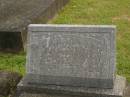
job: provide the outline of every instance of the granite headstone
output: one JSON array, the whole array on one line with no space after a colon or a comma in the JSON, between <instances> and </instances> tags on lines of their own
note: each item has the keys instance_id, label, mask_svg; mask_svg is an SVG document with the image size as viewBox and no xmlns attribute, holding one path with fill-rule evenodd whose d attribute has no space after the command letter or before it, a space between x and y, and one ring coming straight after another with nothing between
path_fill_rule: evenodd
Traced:
<instances>
[{"instance_id":1,"label":"granite headstone","mask_svg":"<svg viewBox=\"0 0 130 97\"><path fill-rule=\"evenodd\" d=\"M50 84L74 86L94 87L99 88L112 88L115 76L115 27L113 26L76 26L59 25L61 26L55 25L30 25L29 27L28 50L27 65L27 73L30 74L36 75L38 77L33 77L32 76L33 80L31 79L30 83L46 84Z\"/></svg>"},{"instance_id":2,"label":"granite headstone","mask_svg":"<svg viewBox=\"0 0 130 97\"><path fill-rule=\"evenodd\" d=\"M27 46L28 48L27 52L26 75L23 79L19 85L19 87L28 87L24 90L29 90L34 88L34 90L38 90L38 88L42 88L39 90L44 91L45 91L49 89L52 90L63 91L71 92L90 95L92 94L96 95L95 97L122 97L125 86L125 78L120 77L116 76L116 58L115 54L116 50L115 49L116 43L115 39L116 33L116 27L111 25L53 25L49 24L45 25L35 24L30 24L28 30L28 42ZM109 96L111 95L117 95L115 96ZM95 96L88 96L90 97L94 97ZM103 96L103 95L107 95L108 96ZM69 93L72 94L74 93Z\"/></svg>"}]
</instances>

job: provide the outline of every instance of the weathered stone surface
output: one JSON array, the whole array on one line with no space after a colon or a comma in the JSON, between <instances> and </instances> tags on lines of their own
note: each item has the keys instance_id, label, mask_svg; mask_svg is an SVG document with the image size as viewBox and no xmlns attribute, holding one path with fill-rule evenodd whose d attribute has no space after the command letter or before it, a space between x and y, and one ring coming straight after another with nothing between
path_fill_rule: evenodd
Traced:
<instances>
[{"instance_id":1,"label":"weathered stone surface","mask_svg":"<svg viewBox=\"0 0 130 97\"><path fill-rule=\"evenodd\" d=\"M125 97L130 97L130 84L128 84L126 88L125 95Z\"/></svg>"},{"instance_id":2,"label":"weathered stone surface","mask_svg":"<svg viewBox=\"0 0 130 97\"><path fill-rule=\"evenodd\" d=\"M87 26L79 25L81 26L71 25L31 25L29 26L28 43L27 74L32 74L36 77L30 77L30 83L45 84L65 85L72 86L100 88L113 88L113 84L115 76L115 26Z\"/></svg>"},{"instance_id":3,"label":"weathered stone surface","mask_svg":"<svg viewBox=\"0 0 130 97\"><path fill-rule=\"evenodd\" d=\"M0 31L15 32L21 32L27 28L28 24L33 23L46 23L48 19L52 18L55 13L69 1L70 0L0 0Z\"/></svg>"},{"instance_id":4,"label":"weathered stone surface","mask_svg":"<svg viewBox=\"0 0 130 97\"><path fill-rule=\"evenodd\" d=\"M47 23L47 21L53 17L69 0L0 0L0 36L2 36L1 33L2 32L8 32L13 34L9 37L18 36L13 40L20 41L18 44L14 42L13 44L5 40L8 40L8 38L4 37L4 43L7 44L11 45L13 47L6 47L5 50L4 49L3 45L0 44L0 48L3 52L3 50L9 51L10 49L11 53L13 51L19 51L24 48L25 52L26 50L26 40L27 26L32 23L43 23L43 24ZM3 38L0 37L0 42L2 41ZM19 37L19 35L21 32L21 37ZM22 42L22 47L21 45ZM12 39L11 41L13 41ZM14 33L15 32L17 33Z\"/></svg>"},{"instance_id":5,"label":"weathered stone surface","mask_svg":"<svg viewBox=\"0 0 130 97\"><path fill-rule=\"evenodd\" d=\"M112 89L100 89L92 88L76 87L64 86L48 85L41 85L29 84L25 82L27 81L23 79L21 83L19 83L18 87L19 97L123 97L124 91L126 84L126 79L122 77L118 76L117 76L115 81L114 88Z\"/></svg>"},{"instance_id":6,"label":"weathered stone surface","mask_svg":"<svg viewBox=\"0 0 130 97\"><path fill-rule=\"evenodd\" d=\"M22 77L20 74L14 72L0 71L0 95L2 95L6 96L13 91L16 87L18 83Z\"/></svg>"},{"instance_id":7,"label":"weathered stone surface","mask_svg":"<svg viewBox=\"0 0 130 97\"><path fill-rule=\"evenodd\" d=\"M115 26L111 26L87 25L36 25L34 24L29 26L28 38L27 65L26 63L27 74L23 79L18 85L16 96L19 97L123 97L125 92L126 84L126 79L119 76L115 76Z\"/></svg>"}]
</instances>

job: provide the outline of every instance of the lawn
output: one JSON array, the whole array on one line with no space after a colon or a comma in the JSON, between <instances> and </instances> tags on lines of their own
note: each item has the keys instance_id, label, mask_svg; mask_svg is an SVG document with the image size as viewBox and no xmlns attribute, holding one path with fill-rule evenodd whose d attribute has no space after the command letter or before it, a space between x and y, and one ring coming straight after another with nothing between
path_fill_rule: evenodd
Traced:
<instances>
[{"instance_id":1,"label":"lawn","mask_svg":"<svg viewBox=\"0 0 130 97\"><path fill-rule=\"evenodd\" d=\"M61 11L59 13L53 20L49 21L49 23L64 24L96 24L96 25L98 24L103 25L101 24L110 25L108 24L116 25L117 27L117 73L126 77L129 82L130 82L130 0L70 0L69 4ZM15 71L21 72L23 75L25 70L24 68L25 60L25 54L22 54L22 53L15 55L17 54L11 55L13 54L1 54L0 52L0 69L5 69L9 70L11 69Z\"/></svg>"},{"instance_id":2,"label":"lawn","mask_svg":"<svg viewBox=\"0 0 130 97\"><path fill-rule=\"evenodd\" d=\"M24 53L15 54L7 53L0 53L0 70L5 70L17 72L21 73L22 75L25 74L25 58L26 60L25 55Z\"/></svg>"}]
</instances>

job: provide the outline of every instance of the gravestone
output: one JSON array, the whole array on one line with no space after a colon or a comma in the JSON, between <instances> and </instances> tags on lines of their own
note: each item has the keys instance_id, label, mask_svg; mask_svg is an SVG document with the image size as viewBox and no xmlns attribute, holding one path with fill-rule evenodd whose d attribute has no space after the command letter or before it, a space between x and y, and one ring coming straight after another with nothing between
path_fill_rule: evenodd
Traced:
<instances>
[{"instance_id":1,"label":"gravestone","mask_svg":"<svg viewBox=\"0 0 130 97\"><path fill-rule=\"evenodd\" d=\"M16 48L22 48L23 46L21 47L21 42L23 42L24 48L26 49L26 40L27 26L32 23L39 23L44 24L48 22L60 9L70 1L68 0L0 0L0 29L0 36L3 36L3 33L1 33L2 32L4 32L10 36L12 38L14 38L14 40L10 40L12 41L17 40L15 41L20 41L19 44L18 44L14 42L13 41L13 45L14 49L11 47L9 48L13 50L18 49ZM9 41L6 42L6 40L8 40L8 37L4 37L5 40L6 44L12 45L12 43L8 42ZM0 37L0 41L3 41L3 38ZM14 36L18 36L15 38L14 37ZM0 44L0 46L4 46L2 45ZM5 48L3 47L2 47L3 49ZM7 31L8 33L6 33ZM18 46L16 47L14 46ZM8 49L7 47L6 49Z\"/></svg>"},{"instance_id":2,"label":"gravestone","mask_svg":"<svg viewBox=\"0 0 130 97\"><path fill-rule=\"evenodd\" d=\"M116 26L98 25L39 25L31 24L28 29L28 44L27 59L26 70L27 74L19 84L18 87L18 94L22 91L40 91L43 93L46 91L50 93L55 93L61 94L74 95L79 96L77 95L88 97L122 97L124 92L125 86L125 78L116 75L116 58L115 54L116 52L115 48L116 44L115 40L116 30Z\"/></svg>"}]
</instances>

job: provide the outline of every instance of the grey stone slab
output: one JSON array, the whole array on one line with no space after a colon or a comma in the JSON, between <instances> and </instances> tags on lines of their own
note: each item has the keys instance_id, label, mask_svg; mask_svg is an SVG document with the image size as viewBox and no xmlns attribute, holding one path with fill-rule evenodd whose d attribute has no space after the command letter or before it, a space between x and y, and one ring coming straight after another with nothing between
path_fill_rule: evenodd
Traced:
<instances>
[{"instance_id":1,"label":"grey stone slab","mask_svg":"<svg viewBox=\"0 0 130 97\"><path fill-rule=\"evenodd\" d=\"M5 44L9 44L5 47L4 48L3 43L0 43L0 50L4 51L8 51L9 49L9 52L19 51L23 49L23 47L26 52L26 41L27 35L26 37L27 30L27 26L32 23L40 23L44 24L48 22L63 6L68 3L69 0L0 0L0 36L4 36L2 34L2 32L8 32L9 34L6 33L7 35L4 39L0 37L0 42L4 42L4 46ZM8 39L13 37L15 37L13 36L18 36L13 40ZM10 42L7 41L10 40ZM11 32L11 36L10 34ZM20 38L19 36L20 34ZM13 45L12 43L13 41ZM15 41L17 42L14 42Z\"/></svg>"},{"instance_id":2,"label":"grey stone slab","mask_svg":"<svg viewBox=\"0 0 130 97\"><path fill-rule=\"evenodd\" d=\"M125 95L124 96L124 91L126 87L126 79L124 77L118 76L117 76L114 83L114 88L112 89L101 89L93 88L77 87L64 86L48 85L39 85L39 86L36 84L31 84L31 85L27 83L26 84L26 80L23 79L19 84L18 86L17 97L19 94L19 97L124 97Z\"/></svg>"},{"instance_id":3,"label":"grey stone slab","mask_svg":"<svg viewBox=\"0 0 130 97\"><path fill-rule=\"evenodd\" d=\"M113 84L115 77L115 30L116 30L115 26L91 25L39 25L35 25L35 24L29 26L28 41L27 62L27 74L34 74L43 76L43 79L48 81L43 81L42 84L68 85L73 86L79 86L98 88L113 88ZM37 83L41 83L40 81L41 77L37 76L36 79L32 80L32 83L36 82Z\"/></svg>"},{"instance_id":4,"label":"grey stone slab","mask_svg":"<svg viewBox=\"0 0 130 97\"><path fill-rule=\"evenodd\" d=\"M105 87L109 88L113 87L113 82L111 80L107 79L93 78L89 78L75 77L59 76L49 76L34 74L26 74L25 77L26 82L25 84L27 83L31 84L44 85L54 85L65 86L69 86L82 87L86 87L101 88L105 88L103 87L107 88Z\"/></svg>"},{"instance_id":5,"label":"grey stone slab","mask_svg":"<svg viewBox=\"0 0 130 97\"><path fill-rule=\"evenodd\" d=\"M23 32L21 31L26 30L28 24L35 23L46 23L48 20L49 19L53 17L55 13L65 5L69 0L0 0L0 31L17 32Z\"/></svg>"},{"instance_id":6,"label":"grey stone slab","mask_svg":"<svg viewBox=\"0 0 130 97\"><path fill-rule=\"evenodd\" d=\"M125 92L125 97L130 97L130 84L127 84L127 86Z\"/></svg>"}]
</instances>

